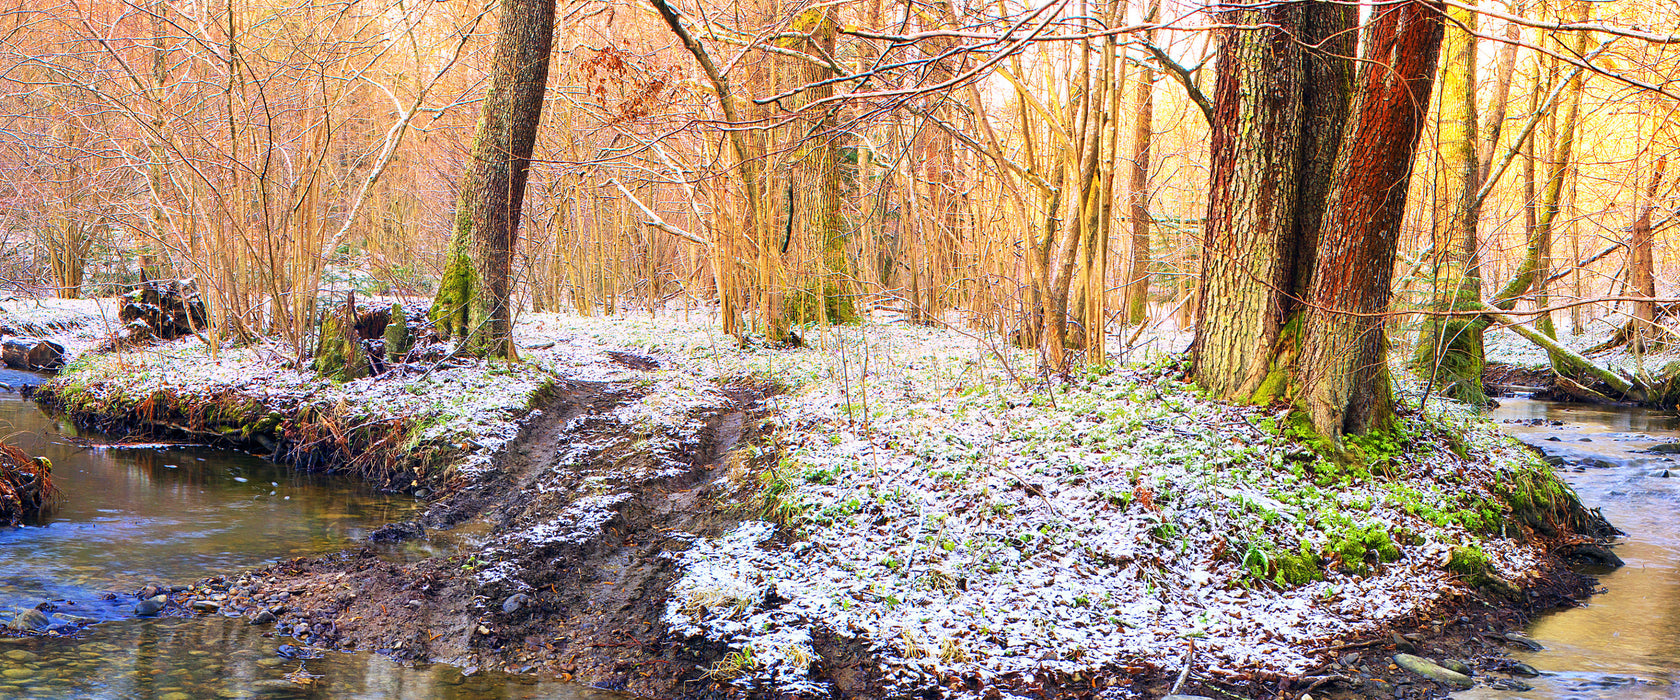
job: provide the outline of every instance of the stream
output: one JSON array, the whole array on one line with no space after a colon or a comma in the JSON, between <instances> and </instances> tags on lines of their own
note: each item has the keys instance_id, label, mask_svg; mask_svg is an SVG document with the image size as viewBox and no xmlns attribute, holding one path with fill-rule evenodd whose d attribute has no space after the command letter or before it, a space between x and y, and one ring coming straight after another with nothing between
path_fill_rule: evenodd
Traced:
<instances>
[{"instance_id":1,"label":"stream","mask_svg":"<svg viewBox=\"0 0 1680 700\"><path fill-rule=\"evenodd\" d=\"M468 675L448 665L405 666L377 654L328 652L318 659L298 662L278 655L280 645L295 641L274 635L271 627L215 615L192 618L137 618L131 593L147 583L180 584L215 574L229 574L284 558L328 553L357 545L372 529L417 515L421 504L409 497L378 493L349 478L297 473L260 458L231 450L175 445L92 447L77 444L74 428L47 415L15 393L17 385L41 382L41 376L0 369L0 382L15 390L0 393L0 436L29 453L49 457L63 502L52 514L23 527L0 530L0 618L48 602L54 622L99 621L73 637L0 638L0 698L133 698L149 700L295 697L299 686L286 679L314 676L314 698L443 698L465 700L497 698L613 698L621 695L527 677L489 672Z\"/></svg>"},{"instance_id":2,"label":"stream","mask_svg":"<svg viewBox=\"0 0 1680 700\"><path fill-rule=\"evenodd\" d=\"M1587 571L1599 578L1602 591L1585 600L1586 606L1547 613L1535 620L1526 634L1547 647L1539 652L1513 652L1514 657L1543 671L1542 677L1527 680L1535 689L1521 694L1480 688L1455 695L1461 698L1673 698L1680 661L1680 506L1680 455L1648 454L1647 447L1680 439L1680 417L1671 412L1636 408L1552 403L1525 399L1502 399L1493 416L1509 434L1568 461L1561 472L1587 506L1600 508L1611 523L1628 534L1613 549L1627 564L1619 569Z\"/></svg>"}]
</instances>

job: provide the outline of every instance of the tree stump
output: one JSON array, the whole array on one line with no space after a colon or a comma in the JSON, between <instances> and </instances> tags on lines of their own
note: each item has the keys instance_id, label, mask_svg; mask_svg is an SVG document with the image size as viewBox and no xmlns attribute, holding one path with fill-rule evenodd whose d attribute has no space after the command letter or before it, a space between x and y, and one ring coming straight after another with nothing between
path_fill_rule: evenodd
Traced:
<instances>
[{"instance_id":1,"label":"tree stump","mask_svg":"<svg viewBox=\"0 0 1680 700\"><path fill-rule=\"evenodd\" d=\"M362 339L357 330L358 320L353 295L342 307L325 315L319 327L319 341L312 366L315 371L335 381L348 381L369 376L372 370L370 359L362 343Z\"/></svg>"},{"instance_id":2,"label":"tree stump","mask_svg":"<svg viewBox=\"0 0 1680 700\"><path fill-rule=\"evenodd\" d=\"M125 334L141 340L148 336L166 340L197 332L207 326L205 307L192 281L173 280L145 281L123 296L123 304L119 312L119 318L125 325Z\"/></svg>"}]
</instances>

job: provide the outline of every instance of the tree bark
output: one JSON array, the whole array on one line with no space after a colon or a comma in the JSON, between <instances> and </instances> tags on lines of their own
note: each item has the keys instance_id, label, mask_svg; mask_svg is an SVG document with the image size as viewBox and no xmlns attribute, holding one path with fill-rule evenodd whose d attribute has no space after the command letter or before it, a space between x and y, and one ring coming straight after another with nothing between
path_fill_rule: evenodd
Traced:
<instances>
[{"instance_id":1,"label":"tree bark","mask_svg":"<svg viewBox=\"0 0 1680 700\"><path fill-rule=\"evenodd\" d=\"M1295 220L1303 134L1302 89L1306 76L1304 52L1295 38L1302 28L1305 3L1261 6L1220 5L1219 21L1230 26L1219 30L1211 139L1209 200L1202 254L1202 289L1192 354L1196 380L1215 397L1235 402L1267 401L1272 397L1256 396L1268 374L1291 305L1285 293L1295 287L1298 234Z\"/></svg>"},{"instance_id":2,"label":"tree bark","mask_svg":"<svg viewBox=\"0 0 1680 700\"><path fill-rule=\"evenodd\" d=\"M1215 396L1230 401L1265 403L1288 394L1298 327L1289 323L1313 274L1320 223L1348 112L1355 9L1343 3L1316 1L1250 10L1250 6L1224 6L1222 20L1234 26L1220 31L1210 163L1210 198L1202 256L1203 277L1192 355L1196 379Z\"/></svg>"},{"instance_id":3,"label":"tree bark","mask_svg":"<svg viewBox=\"0 0 1680 700\"><path fill-rule=\"evenodd\" d=\"M1126 322L1133 325L1144 323L1148 314L1150 247L1150 222L1148 179L1151 156L1154 99L1153 92L1154 72L1152 66L1146 61L1141 63L1136 92L1130 177L1128 189L1129 216L1131 225L1129 267L1126 279ZM1146 24L1155 22L1160 10L1160 0L1151 0L1145 19ZM1152 28L1146 32L1145 41L1153 45L1155 32Z\"/></svg>"},{"instance_id":4,"label":"tree bark","mask_svg":"<svg viewBox=\"0 0 1680 700\"><path fill-rule=\"evenodd\" d=\"M449 250L446 269L432 310L435 327L446 337L459 337L462 350L475 354L512 358L515 354L512 339L511 267L532 152L543 106L554 26L555 0L503 0L490 84L476 132L470 162L457 202L455 231Z\"/></svg>"},{"instance_id":5,"label":"tree bark","mask_svg":"<svg viewBox=\"0 0 1680 700\"><path fill-rule=\"evenodd\" d=\"M1635 295L1651 298L1656 296L1654 268L1652 217L1657 195L1666 169L1667 159L1666 154L1658 158L1648 186L1642 208L1632 228L1630 240L1630 257L1628 266L1630 286ZM1655 301L1637 301L1632 304L1633 318L1629 335L1636 352L1642 353L1649 342L1659 334L1653 332L1657 316Z\"/></svg>"},{"instance_id":6,"label":"tree bark","mask_svg":"<svg viewBox=\"0 0 1680 700\"><path fill-rule=\"evenodd\" d=\"M1304 325L1298 382L1298 401L1316 430L1329 439L1387 428L1393 413L1386 358L1385 312L1389 307L1393 269L1412 165L1430 97L1443 30L1440 7L1418 0L1382 7L1366 26L1367 53L1357 80L1344 145L1337 159L1308 297L1312 303Z\"/></svg>"}]
</instances>

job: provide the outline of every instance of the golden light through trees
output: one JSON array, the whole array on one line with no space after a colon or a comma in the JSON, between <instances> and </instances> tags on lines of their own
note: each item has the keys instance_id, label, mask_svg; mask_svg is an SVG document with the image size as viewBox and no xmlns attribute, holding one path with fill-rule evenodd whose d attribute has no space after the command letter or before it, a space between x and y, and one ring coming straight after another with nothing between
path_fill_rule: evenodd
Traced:
<instances>
[{"instance_id":1,"label":"golden light through trees","mask_svg":"<svg viewBox=\"0 0 1680 700\"><path fill-rule=\"evenodd\" d=\"M471 336L485 318L500 337L523 308L588 314L712 312L733 336L789 343L806 327L885 313L908 322L980 327L1039 352L1046 373L1133 357L1142 343L1198 327L1197 380L1226 399L1300 401L1324 431L1363 430L1357 389L1374 385L1391 341L1434 391L1479 401L1482 331L1506 318L1546 337L1615 325L1642 348L1666 343L1680 265L1671 241L1679 193L1665 167L1680 144L1680 48L1662 28L1680 25L1680 7L1663 1L1355 4L1308 0L1228 7L1154 0L1017 3L761 0L663 0L557 3L545 91L511 113L533 127L528 186L482 189L483 163L521 161L518 144L475 138L486 104L497 105L497 37L511 10L483 0L233 0L127 3L97 1L8 7L0 43L0 191L8 202L0 277L13 286L70 296L108 292L144 276L194 277L205 296L215 341L279 334L304 358L321 317L344 290L425 295L506 274L482 314L433 312L451 334ZM472 235L488 206L505 211L506 245L472 244ZM1279 370L1315 352L1347 366L1282 381ZM1440 47L1387 45L1428 21L1442 26ZM1373 288L1344 295L1306 261L1335 260L1329 272ZM1554 355L1555 366L1590 383L1592 358ZM1358 113L1391 100L1414 100L1413 112ZM1299 20L1304 30L1267 38L1271 28ZM1407 121L1376 129L1366 119Z\"/></svg>"}]
</instances>

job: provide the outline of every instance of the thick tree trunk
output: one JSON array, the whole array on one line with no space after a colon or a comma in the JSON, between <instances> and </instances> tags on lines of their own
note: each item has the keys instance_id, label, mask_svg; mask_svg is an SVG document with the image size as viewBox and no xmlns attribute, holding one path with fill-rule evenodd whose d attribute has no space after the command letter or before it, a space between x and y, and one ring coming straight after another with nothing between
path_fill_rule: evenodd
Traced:
<instances>
[{"instance_id":1,"label":"thick tree trunk","mask_svg":"<svg viewBox=\"0 0 1680 700\"><path fill-rule=\"evenodd\" d=\"M1220 5L1219 21L1231 26L1220 31L1216 53L1217 74L1211 135L1209 203L1203 243L1202 288L1192 355L1197 381L1215 397L1238 402L1270 400L1257 394L1268 374L1290 306L1285 292L1294 289L1299 238L1295 220L1303 134L1302 91L1306 76L1305 57L1296 36L1303 26L1304 4L1279 4L1259 7Z\"/></svg>"},{"instance_id":2,"label":"thick tree trunk","mask_svg":"<svg viewBox=\"0 0 1680 700\"><path fill-rule=\"evenodd\" d=\"M1392 415L1386 356L1385 316L1391 296L1390 286L1413 160L1430 98L1443 29L1440 8L1419 0L1382 7L1366 26L1366 60L1359 71L1345 143L1337 159L1308 297L1312 301L1304 326L1298 379L1298 401L1318 433L1331 438L1386 428Z\"/></svg>"},{"instance_id":3,"label":"thick tree trunk","mask_svg":"<svg viewBox=\"0 0 1680 700\"><path fill-rule=\"evenodd\" d=\"M461 349L476 354L513 358L511 279L512 262L530 161L543 104L554 25L555 0L501 0L502 13L493 58L491 80L475 136L470 163L457 201L455 233L450 246L446 269L432 310L434 325L445 337L460 337Z\"/></svg>"},{"instance_id":4,"label":"thick tree trunk","mask_svg":"<svg viewBox=\"0 0 1680 700\"><path fill-rule=\"evenodd\" d=\"M1348 109L1355 9L1343 3L1315 1L1250 10L1245 6L1223 10L1223 21L1256 29L1224 29L1220 39L1212 134L1210 198L1202 256L1203 279L1192 354L1197 380L1214 395L1225 400L1264 403L1288 395L1298 327L1288 324L1300 306L1296 301L1313 274L1320 223Z\"/></svg>"}]
</instances>

